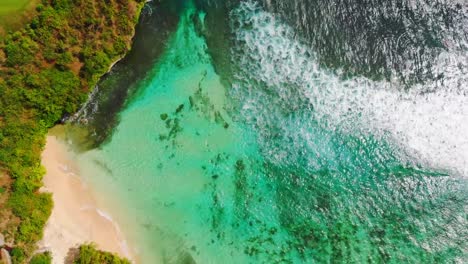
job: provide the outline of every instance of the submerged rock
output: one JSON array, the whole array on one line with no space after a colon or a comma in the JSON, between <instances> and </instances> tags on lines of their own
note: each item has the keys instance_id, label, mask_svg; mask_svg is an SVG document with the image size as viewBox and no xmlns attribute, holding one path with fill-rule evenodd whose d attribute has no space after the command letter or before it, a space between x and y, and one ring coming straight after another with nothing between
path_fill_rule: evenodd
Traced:
<instances>
[{"instance_id":1,"label":"submerged rock","mask_svg":"<svg viewBox=\"0 0 468 264\"><path fill-rule=\"evenodd\" d=\"M184 108L184 104L182 104L178 106L175 112L177 114L181 112Z\"/></svg>"},{"instance_id":2,"label":"submerged rock","mask_svg":"<svg viewBox=\"0 0 468 264\"><path fill-rule=\"evenodd\" d=\"M176 262L176 263L181 264L196 264L196 262L192 255L191 254L187 252L182 252L179 257Z\"/></svg>"},{"instance_id":3,"label":"submerged rock","mask_svg":"<svg viewBox=\"0 0 468 264\"><path fill-rule=\"evenodd\" d=\"M161 120L165 121L168 117L168 114L164 113L160 115Z\"/></svg>"}]
</instances>

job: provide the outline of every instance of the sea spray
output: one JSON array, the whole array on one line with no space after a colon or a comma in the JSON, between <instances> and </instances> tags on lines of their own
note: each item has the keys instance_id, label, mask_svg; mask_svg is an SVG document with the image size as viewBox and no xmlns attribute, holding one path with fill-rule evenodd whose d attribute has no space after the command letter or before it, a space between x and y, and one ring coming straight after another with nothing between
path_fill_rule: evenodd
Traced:
<instances>
[{"instance_id":1,"label":"sea spray","mask_svg":"<svg viewBox=\"0 0 468 264\"><path fill-rule=\"evenodd\" d=\"M294 29L295 34L317 53L317 62L332 69L343 70L348 75L363 75L371 79L388 79L397 78L410 86L416 82L423 82L429 80L435 80L441 76L431 70L431 63L440 53L452 48L461 48L466 50L468 12L468 6L465 1L441 0L384 0L369 0L365 1L355 0L349 0L345 2L332 0L259 0L258 2L269 12L280 18Z\"/></svg>"},{"instance_id":2,"label":"sea spray","mask_svg":"<svg viewBox=\"0 0 468 264\"><path fill-rule=\"evenodd\" d=\"M392 140L425 162L429 162L438 167L451 169L468 176L468 139L464 136L468 129L468 97L466 88L468 63L468 50L441 53L435 61L432 72L441 72L444 68L444 80L415 85L407 92L400 82L372 81L362 77L344 78L322 68L317 61L315 52L296 39L293 30L273 15L261 10L258 4L246 2L234 14L238 26L236 35L238 51L236 61L240 62L239 68L244 70L239 76L240 84L235 84L235 92L246 105L241 107L248 110L247 116L259 115L249 105L271 104L271 100L277 100L281 111L298 112L303 108L313 110L309 119L334 130L338 129L346 133L355 133L360 132L382 137L386 140ZM256 93L260 102L253 102L241 97ZM261 98L264 93L272 94L275 98L268 100ZM262 84L267 91L261 91Z\"/></svg>"}]
</instances>

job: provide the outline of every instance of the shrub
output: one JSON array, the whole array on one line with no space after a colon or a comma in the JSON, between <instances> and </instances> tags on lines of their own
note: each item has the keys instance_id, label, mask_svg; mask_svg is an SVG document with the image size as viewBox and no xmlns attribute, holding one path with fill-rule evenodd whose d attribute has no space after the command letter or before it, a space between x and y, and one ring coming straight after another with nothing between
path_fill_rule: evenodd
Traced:
<instances>
[{"instance_id":1,"label":"shrub","mask_svg":"<svg viewBox=\"0 0 468 264\"><path fill-rule=\"evenodd\" d=\"M79 247L79 253L77 259L73 262L76 264L93 264L97 263L102 264L130 264L129 260L121 258L113 254L108 252L104 252L96 249L96 246L93 244L86 244Z\"/></svg>"},{"instance_id":2,"label":"shrub","mask_svg":"<svg viewBox=\"0 0 468 264\"><path fill-rule=\"evenodd\" d=\"M16 247L11 252L11 254L12 262L16 264L17 263L22 263L25 259L26 257L23 249Z\"/></svg>"},{"instance_id":3,"label":"shrub","mask_svg":"<svg viewBox=\"0 0 468 264\"><path fill-rule=\"evenodd\" d=\"M43 252L45 253L37 254L34 256L32 258L29 263L30 264L51 264L52 262L52 257L50 253L51 252Z\"/></svg>"}]
</instances>

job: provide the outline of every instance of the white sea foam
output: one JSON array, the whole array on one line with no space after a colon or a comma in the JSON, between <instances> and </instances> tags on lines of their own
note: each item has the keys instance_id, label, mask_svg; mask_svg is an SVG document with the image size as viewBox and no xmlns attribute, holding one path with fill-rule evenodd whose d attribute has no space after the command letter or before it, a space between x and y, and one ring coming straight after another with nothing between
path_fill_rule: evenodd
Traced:
<instances>
[{"instance_id":1,"label":"white sea foam","mask_svg":"<svg viewBox=\"0 0 468 264\"><path fill-rule=\"evenodd\" d=\"M306 97L314 108L314 118L332 129L339 129L344 132L359 131L376 135L387 135L419 160L439 169L448 169L468 177L468 50L454 50L441 53L436 61L432 63L434 72L443 74L442 80L413 86L408 91L396 81L392 82L383 81L377 82L361 77L344 80L338 74L327 71L319 66L312 50L295 38L295 34L291 28L280 21L273 15L262 10L256 3L244 2L232 14L239 26L235 29L237 39L242 45L242 55L237 58L247 74L266 86L270 93L274 93L290 110L300 106L295 101L294 97ZM243 101L244 111L248 112L258 107L260 98ZM290 130L302 131L302 139L307 140L308 128L300 129L302 124L297 124ZM248 93L255 94L258 87L252 84ZM246 89L244 84L236 84L234 89Z\"/></svg>"},{"instance_id":2,"label":"white sea foam","mask_svg":"<svg viewBox=\"0 0 468 264\"><path fill-rule=\"evenodd\" d=\"M86 205L81 207L80 206L80 211L83 211L94 210L94 206L90 205Z\"/></svg>"},{"instance_id":3,"label":"white sea foam","mask_svg":"<svg viewBox=\"0 0 468 264\"><path fill-rule=\"evenodd\" d=\"M131 256L130 249L128 245L127 240L123 239L123 234L119 226L115 220L114 222L114 220L110 214L98 208L95 208L96 212L102 217L108 221L111 222L118 235L121 239L119 242L119 245L123 252L125 257L132 260L132 262L134 262L131 258Z\"/></svg>"},{"instance_id":4,"label":"white sea foam","mask_svg":"<svg viewBox=\"0 0 468 264\"><path fill-rule=\"evenodd\" d=\"M114 221L110 214L107 214L109 213L103 211L100 209L96 208L96 212L102 217L109 221L110 222L114 223Z\"/></svg>"},{"instance_id":5,"label":"white sea foam","mask_svg":"<svg viewBox=\"0 0 468 264\"><path fill-rule=\"evenodd\" d=\"M69 168L68 165L60 163L59 162L59 166L58 166L60 170L66 173L69 172Z\"/></svg>"}]
</instances>

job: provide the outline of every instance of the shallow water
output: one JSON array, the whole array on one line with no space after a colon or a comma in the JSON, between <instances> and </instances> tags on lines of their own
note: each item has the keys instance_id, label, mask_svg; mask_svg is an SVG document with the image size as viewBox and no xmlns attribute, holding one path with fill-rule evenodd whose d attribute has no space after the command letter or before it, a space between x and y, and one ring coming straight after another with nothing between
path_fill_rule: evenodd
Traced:
<instances>
[{"instance_id":1,"label":"shallow water","mask_svg":"<svg viewBox=\"0 0 468 264\"><path fill-rule=\"evenodd\" d=\"M82 172L93 185L115 201L113 211L139 253L142 263L347 263L352 262L421 263L464 262L467 252L467 212L468 140L467 50L462 48L437 52L431 64L431 72L444 72L443 80L427 80L408 87L404 81L379 79L347 73L322 65L323 53L316 52L313 45L298 36L298 29L268 8L252 1L241 1L219 10L226 15L201 11L189 2L181 10L177 28L170 36L160 57L138 82L118 116L119 121L107 141L99 147L79 155ZM213 30L213 19L218 19L218 31ZM211 35L224 30L225 35Z\"/></svg>"}]
</instances>

